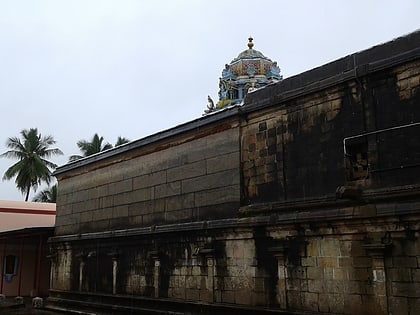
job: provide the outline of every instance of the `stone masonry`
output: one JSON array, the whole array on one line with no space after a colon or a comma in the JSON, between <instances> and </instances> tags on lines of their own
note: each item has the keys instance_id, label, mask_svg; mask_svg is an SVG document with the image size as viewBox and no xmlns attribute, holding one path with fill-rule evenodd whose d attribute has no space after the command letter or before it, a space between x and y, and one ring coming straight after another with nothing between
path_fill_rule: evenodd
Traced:
<instances>
[{"instance_id":1,"label":"stone masonry","mask_svg":"<svg viewBox=\"0 0 420 315\"><path fill-rule=\"evenodd\" d=\"M247 95L243 106L234 106L129 144L58 168L59 198L57 202L56 235L50 239L52 265L51 294L47 302L51 307L106 314L124 314L128 312L151 314L228 314L377 314L420 314L420 181L420 31L344 58L271 85Z\"/></svg>"}]
</instances>

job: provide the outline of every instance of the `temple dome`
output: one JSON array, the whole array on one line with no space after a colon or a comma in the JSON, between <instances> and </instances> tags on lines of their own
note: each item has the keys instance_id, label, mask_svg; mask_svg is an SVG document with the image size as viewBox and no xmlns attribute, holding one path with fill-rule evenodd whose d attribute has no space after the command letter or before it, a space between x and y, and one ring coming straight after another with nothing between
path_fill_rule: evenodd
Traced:
<instances>
[{"instance_id":1,"label":"temple dome","mask_svg":"<svg viewBox=\"0 0 420 315\"><path fill-rule=\"evenodd\" d=\"M234 59L231 63L241 59L252 59L259 58L266 59L270 60L268 58L264 56L261 52L252 48L248 48L250 49L245 50L239 54L237 58Z\"/></svg>"},{"instance_id":2,"label":"temple dome","mask_svg":"<svg viewBox=\"0 0 420 315\"><path fill-rule=\"evenodd\" d=\"M273 68L278 68L278 75L274 77L281 80L280 71L275 62L265 56L260 51L253 49L254 44L251 36L248 43L248 48L239 54L237 58L233 59L229 65L231 70L236 76L247 75L262 75L267 76L268 74L271 78L273 75L269 72Z\"/></svg>"},{"instance_id":3,"label":"temple dome","mask_svg":"<svg viewBox=\"0 0 420 315\"><path fill-rule=\"evenodd\" d=\"M234 59L228 64L226 64L222 72L222 76L219 80L219 100L215 107L210 97L208 108L205 112L208 113L214 110L220 109L229 105L238 104L242 102L247 93L282 79L277 62L273 61L265 56L260 51L253 49L254 44L252 36L248 40L248 49L243 51Z\"/></svg>"}]
</instances>

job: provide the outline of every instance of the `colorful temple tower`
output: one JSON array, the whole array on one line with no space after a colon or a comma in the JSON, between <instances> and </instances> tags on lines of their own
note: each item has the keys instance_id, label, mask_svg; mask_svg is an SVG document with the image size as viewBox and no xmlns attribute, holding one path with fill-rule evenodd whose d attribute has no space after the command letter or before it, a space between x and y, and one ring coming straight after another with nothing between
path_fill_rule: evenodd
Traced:
<instances>
[{"instance_id":1,"label":"colorful temple tower","mask_svg":"<svg viewBox=\"0 0 420 315\"><path fill-rule=\"evenodd\" d=\"M232 60L230 64L226 64L222 72L222 76L219 80L219 91L218 93L219 99L215 106L210 97L208 98L209 102L208 108L204 113L209 113L221 109L230 105L240 104L248 93L272 83L282 80L280 69L275 61L273 61L262 54L260 51L253 49L253 38L249 36L248 48L240 53L236 58Z\"/></svg>"}]
</instances>

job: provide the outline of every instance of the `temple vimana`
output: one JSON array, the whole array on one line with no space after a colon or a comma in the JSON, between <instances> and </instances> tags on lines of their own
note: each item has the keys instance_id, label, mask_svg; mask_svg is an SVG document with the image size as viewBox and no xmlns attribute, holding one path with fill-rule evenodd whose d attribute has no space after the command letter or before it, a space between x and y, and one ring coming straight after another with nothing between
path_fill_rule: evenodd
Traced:
<instances>
[{"instance_id":1,"label":"temple vimana","mask_svg":"<svg viewBox=\"0 0 420 315\"><path fill-rule=\"evenodd\" d=\"M101 153L59 167L55 172L59 187L55 233L50 239L51 279L48 307L92 314L193 314L420 314L420 30L288 78L283 78L278 64L254 48L255 42L250 37L244 51L223 67L219 81L219 98L203 106L204 114L199 118Z\"/></svg>"}]
</instances>

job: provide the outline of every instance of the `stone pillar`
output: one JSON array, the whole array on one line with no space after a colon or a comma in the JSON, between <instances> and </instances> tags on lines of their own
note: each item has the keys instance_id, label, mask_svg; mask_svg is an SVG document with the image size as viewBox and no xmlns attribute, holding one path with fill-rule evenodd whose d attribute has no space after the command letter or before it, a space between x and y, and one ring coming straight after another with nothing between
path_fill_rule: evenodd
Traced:
<instances>
[{"instance_id":1,"label":"stone pillar","mask_svg":"<svg viewBox=\"0 0 420 315\"><path fill-rule=\"evenodd\" d=\"M200 292L200 300L211 303L216 302L216 267L215 250L212 245L212 241L210 237L209 237L204 247L197 247L195 250L193 255L199 259L200 263L204 264L207 268L207 276L205 276L206 284L206 292L204 291ZM200 276L203 277L203 275Z\"/></svg>"},{"instance_id":2,"label":"stone pillar","mask_svg":"<svg viewBox=\"0 0 420 315\"><path fill-rule=\"evenodd\" d=\"M107 255L111 257L112 265L112 294L116 294L117 292L117 288L118 270L118 266L119 254L120 254L118 250L115 250L111 252L107 254Z\"/></svg>"},{"instance_id":3,"label":"stone pillar","mask_svg":"<svg viewBox=\"0 0 420 315\"><path fill-rule=\"evenodd\" d=\"M276 296L278 305L280 309L287 309L288 305L287 298L287 273L286 260L288 247L287 244L281 244L281 245L269 248L269 252L273 253L273 255L277 260L277 273L278 279Z\"/></svg>"},{"instance_id":4,"label":"stone pillar","mask_svg":"<svg viewBox=\"0 0 420 315\"><path fill-rule=\"evenodd\" d=\"M83 282L85 261L82 259L80 259L79 270L79 291L82 291L83 289Z\"/></svg>"},{"instance_id":5,"label":"stone pillar","mask_svg":"<svg viewBox=\"0 0 420 315\"><path fill-rule=\"evenodd\" d=\"M277 301L281 309L287 309L287 274L286 261L284 253L280 253L275 255L278 265L278 273L277 294Z\"/></svg>"},{"instance_id":6,"label":"stone pillar","mask_svg":"<svg viewBox=\"0 0 420 315\"><path fill-rule=\"evenodd\" d=\"M86 258L86 254L82 251L80 253L76 254L77 259L78 257L79 263L79 276L78 283L79 281L78 289L80 292L83 291L83 283L85 279L84 271L85 269Z\"/></svg>"},{"instance_id":7,"label":"stone pillar","mask_svg":"<svg viewBox=\"0 0 420 315\"><path fill-rule=\"evenodd\" d=\"M87 276L89 276L85 278L89 278L90 281L86 281L86 285L85 288L87 292L92 291L96 292L97 281L96 277L97 277L98 270L97 272L98 267L98 263L97 259L96 252L97 251L93 250L89 252L88 253L86 257L86 265L88 272ZM95 266L93 271L92 268L93 264ZM94 281L90 280L94 279ZM93 286L92 284L93 281Z\"/></svg>"},{"instance_id":8,"label":"stone pillar","mask_svg":"<svg viewBox=\"0 0 420 315\"><path fill-rule=\"evenodd\" d=\"M161 272L161 260L159 251L157 249L152 251L148 252L148 257L152 259L153 263L153 281L154 293L154 297L159 297Z\"/></svg>"},{"instance_id":9,"label":"stone pillar","mask_svg":"<svg viewBox=\"0 0 420 315\"><path fill-rule=\"evenodd\" d=\"M390 244L378 243L369 243L361 246L368 252L372 259L372 286L374 295L377 302L376 304L379 305L383 314L388 314L387 292L386 285L387 285L386 272L384 258L385 249L389 248Z\"/></svg>"},{"instance_id":10,"label":"stone pillar","mask_svg":"<svg viewBox=\"0 0 420 315\"><path fill-rule=\"evenodd\" d=\"M112 257L112 276L112 293L115 294L117 293L117 283L118 265L118 259L115 255L114 257Z\"/></svg>"},{"instance_id":11,"label":"stone pillar","mask_svg":"<svg viewBox=\"0 0 420 315\"><path fill-rule=\"evenodd\" d=\"M207 262L208 272L208 288L207 288L210 294L210 300L213 302L215 302L215 285L216 267L215 260L214 256L207 256L206 258Z\"/></svg>"},{"instance_id":12,"label":"stone pillar","mask_svg":"<svg viewBox=\"0 0 420 315\"><path fill-rule=\"evenodd\" d=\"M50 289L54 289L54 282L55 268L55 264L56 266L55 260L53 255L50 255L46 257L49 258L50 258L50 270L49 287Z\"/></svg>"},{"instance_id":13,"label":"stone pillar","mask_svg":"<svg viewBox=\"0 0 420 315\"><path fill-rule=\"evenodd\" d=\"M154 257L154 297L159 297L160 281L160 271L161 263L159 258L158 257Z\"/></svg>"}]
</instances>

